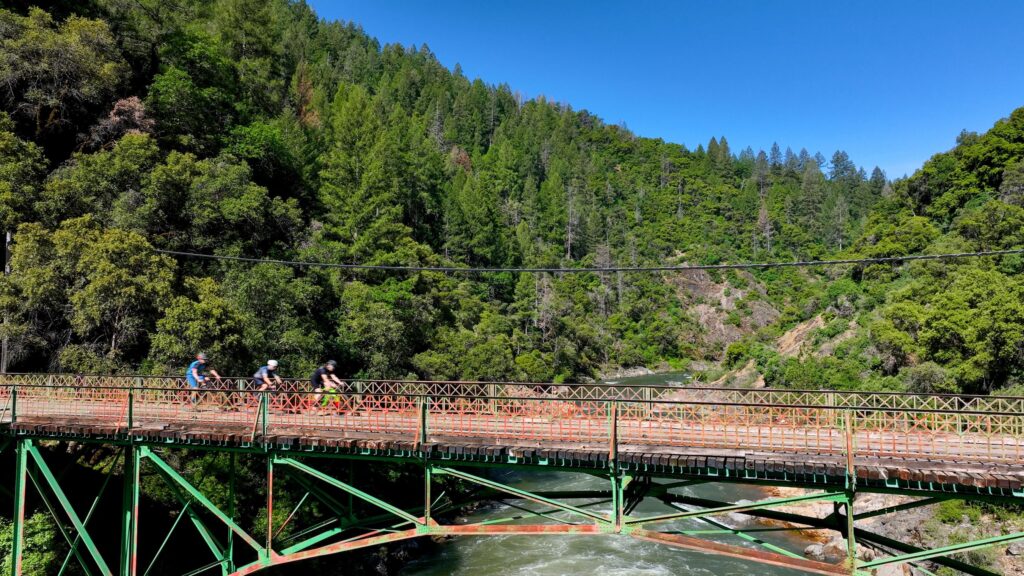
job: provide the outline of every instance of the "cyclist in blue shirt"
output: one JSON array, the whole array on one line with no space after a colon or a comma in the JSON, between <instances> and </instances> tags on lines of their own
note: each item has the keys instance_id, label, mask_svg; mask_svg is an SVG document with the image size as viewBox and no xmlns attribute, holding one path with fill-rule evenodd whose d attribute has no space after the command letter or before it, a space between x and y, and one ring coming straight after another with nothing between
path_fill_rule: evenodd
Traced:
<instances>
[{"instance_id":1,"label":"cyclist in blue shirt","mask_svg":"<svg viewBox=\"0 0 1024 576\"><path fill-rule=\"evenodd\" d=\"M203 353L196 354L196 360L189 365L186 375L186 380L190 388L197 388L204 387L208 378L205 373L207 369L207 356ZM210 374L219 382L221 381L220 375L214 369L209 369Z\"/></svg>"}]
</instances>

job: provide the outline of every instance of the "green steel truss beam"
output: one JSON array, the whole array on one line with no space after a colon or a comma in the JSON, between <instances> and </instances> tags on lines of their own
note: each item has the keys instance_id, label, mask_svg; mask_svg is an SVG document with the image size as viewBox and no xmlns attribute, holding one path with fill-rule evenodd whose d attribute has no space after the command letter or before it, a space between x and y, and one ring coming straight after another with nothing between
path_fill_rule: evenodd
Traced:
<instances>
[{"instance_id":1,"label":"green steel truss beam","mask_svg":"<svg viewBox=\"0 0 1024 576\"><path fill-rule=\"evenodd\" d=\"M1024 540L1024 532L1018 532L979 540L947 546L930 550L924 550L858 563L858 568L871 569L886 565L906 563L915 561L931 559L937 557L995 546L1004 545L1019 541Z\"/></svg>"},{"instance_id":2,"label":"green steel truss beam","mask_svg":"<svg viewBox=\"0 0 1024 576\"><path fill-rule=\"evenodd\" d=\"M719 529L710 533L730 534L752 543L758 545L774 552L794 558L803 558L803 556L788 550L779 546L774 545L752 535L750 535L758 530L741 530L733 528L708 516L701 516L700 520ZM697 511L679 504L672 504L671 506L685 512ZM681 531L687 535L699 535L700 531ZM790 527L776 530L792 530Z\"/></svg>"},{"instance_id":3,"label":"green steel truss beam","mask_svg":"<svg viewBox=\"0 0 1024 576\"><path fill-rule=\"evenodd\" d=\"M53 520L58 531L70 547L74 542L60 519L60 515L55 507L50 500L39 481L35 472L30 470L28 473L28 477L31 483L35 488L48 512ZM89 567L89 564L77 547L72 547L70 552L78 561L80 566L87 576L91 576L93 572Z\"/></svg>"},{"instance_id":4,"label":"green steel truss beam","mask_svg":"<svg viewBox=\"0 0 1024 576\"><path fill-rule=\"evenodd\" d=\"M265 449L263 454L268 460L268 513L273 505L272 473L278 466L307 491L296 510L310 497L324 503L334 516L288 537L290 545L277 554L269 542L295 515L295 509L280 527L268 526L268 543L260 543L234 521L234 511L223 512L145 444L118 443L126 447L121 517L121 547L117 574L136 576L136 535L138 534L139 468L148 459L182 504L182 510L147 568L147 573L154 565L186 513L212 550L216 560L191 572L196 575L220 568L222 574L236 576L254 573L268 567L425 535L558 534L604 534L621 531L638 538L698 550L703 535L732 535L764 549L746 548L706 541L704 551L740 557L759 562L796 567L804 565L799 555L768 543L752 534L773 529L737 530L710 518L729 511L840 532L849 540L849 561L857 541L893 555L839 566L811 563L803 567L819 573L865 572L881 566L928 561L978 576L992 576L991 572L948 557L954 554L1024 540L1024 531L925 551L854 526L852 521L891 514L953 498L998 500L980 495L934 493L913 502L851 514L852 491L837 490L736 505L669 492L673 489L722 479L685 479L661 484L652 482L646 474L633 479L614 470L587 472L611 482L610 490L550 491L529 492L463 471L462 467L479 468L473 462L458 463L459 469L442 467L429 458L345 458L368 460L419 463L424 469L424 509L404 509L384 501L293 458ZM15 457L13 557L11 576L21 576L27 484L35 482L45 504L74 528L75 535L58 520L58 526L71 546L71 553L90 573L98 568L101 575L113 575L86 529L106 486L109 475L82 521L30 438L14 438ZM431 493L431 479L437 475L447 475L476 485L477 493L470 500L500 500L523 514L465 525L449 526L436 524L431 517L462 505L451 501L435 509ZM256 561L235 568L230 545L220 545L197 512L203 509L226 526L231 540L239 538L256 552ZM813 500L836 502L836 512L823 519L767 509ZM679 511L640 519L628 516L644 497L660 499ZM714 530L648 531L646 525L693 517L711 525ZM329 485L384 512L373 517L353 518L351 507L325 489ZM527 525L510 523L531 517L546 519L550 524ZM614 504L610 515L592 510L593 505ZM391 517L398 522L387 528L372 528ZM534 511L515 500L524 500L544 506ZM591 523L575 523L562 517L565 512ZM575 499L601 499L583 504L565 503ZM0 451L13 442L0 440ZM495 467L519 465L492 462Z\"/></svg>"},{"instance_id":5,"label":"green steel truss beam","mask_svg":"<svg viewBox=\"0 0 1024 576\"><path fill-rule=\"evenodd\" d=\"M884 549L888 554L892 551L911 553L925 550L863 529L858 528L854 530L859 542L866 542L872 545L877 549ZM953 558L940 556L931 558L929 562L954 569L972 576L1001 576L989 570L971 565ZM919 564L912 562L908 562L919 570L922 570Z\"/></svg>"},{"instance_id":6,"label":"green steel truss beam","mask_svg":"<svg viewBox=\"0 0 1024 576\"><path fill-rule=\"evenodd\" d=\"M119 464L120 458L120 454L105 474L105 478L97 495L94 499L83 522L87 527L98 506L99 501L103 496L110 481L113 477L113 470ZM75 540L66 556L58 573L58 576L62 576L69 565L72 557L77 557L77 551L81 538L81 534L76 534Z\"/></svg>"},{"instance_id":7,"label":"green steel truss beam","mask_svg":"<svg viewBox=\"0 0 1024 576\"><path fill-rule=\"evenodd\" d=\"M29 443L28 452L40 473L78 534L94 562L104 576L112 576L112 572L105 561L91 536L55 477L36 447Z\"/></svg>"},{"instance_id":8,"label":"green steel truss beam","mask_svg":"<svg viewBox=\"0 0 1024 576\"><path fill-rule=\"evenodd\" d=\"M215 557L223 560L225 553L225 549L214 536L203 520L190 505L195 501L183 493L172 477L166 474L164 470L158 468L157 471L160 476L171 492L183 507L183 513L187 514L200 536L211 552Z\"/></svg>"},{"instance_id":9,"label":"green steel truss beam","mask_svg":"<svg viewBox=\"0 0 1024 576\"><path fill-rule=\"evenodd\" d=\"M859 520L879 516L891 514L897 512L934 504L944 501L958 498L952 495L947 497L935 497L925 498L901 504L860 513L854 513L854 519Z\"/></svg>"},{"instance_id":10,"label":"green steel truss beam","mask_svg":"<svg viewBox=\"0 0 1024 576\"><path fill-rule=\"evenodd\" d=\"M825 501L840 502L845 501L846 496L841 492L824 492L786 498L774 499L742 504L734 504L699 510L690 510L644 518L632 519L626 521L627 526L633 526L644 525L686 518L699 518L718 514L784 506L807 501Z\"/></svg>"},{"instance_id":11,"label":"green steel truss beam","mask_svg":"<svg viewBox=\"0 0 1024 576\"><path fill-rule=\"evenodd\" d=\"M261 560L265 560L271 557L273 552L261 545L230 517L221 510L195 487L151 450L144 446L140 448L142 456L151 462L169 478L188 494L199 504L229 528L237 536L256 551Z\"/></svg>"},{"instance_id":12,"label":"green steel truss beam","mask_svg":"<svg viewBox=\"0 0 1024 576\"><path fill-rule=\"evenodd\" d=\"M153 567L155 566L165 547L175 532L182 518L186 516L189 508L191 507L192 502L190 501L184 505L182 509L176 517L170 529L151 560L145 571L143 572L143 576L148 576Z\"/></svg>"},{"instance_id":13,"label":"green steel truss beam","mask_svg":"<svg viewBox=\"0 0 1024 576\"><path fill-rule=\"evenodd\" d=\"M835 522L828 518L824 519L774 510L748 510L739 512L741 514L798 525L830 530L836 530ZM855 528L854 533L857 541L879 547L907 553L922 551L922 549L887 537L882 536L861 528ZM929 559L933 563L948 567L973 576L999 576L993 572L967 564L957 560L940 556ZM727 506L726 502L683 495L668 494L661 497L662 501L668 503L675 502L695 505L707 508Z\"/></svg>"},{"instance_id":14,"label":"green steel truss beam","mask_svg":"<svg viewBox=\"0 0 1024 576\"><path fill-rule=\"evenodd\" d=\"M452 476L486 487L499 492L503 492L530 501L547 505L562 511L569 512L591 519L602 525L608 525L612 522L607 516L561 502L523 490L504 485L500 483L454 469L441 467L434 467L434 473Z\"/></svg>"},{"instance_id":15,"label":"green steel truss beam","mask_svg":"<svg viewBox=\"0 0 1024 576\"><path fill-rule=\"evenodd\" d=\"M273 457L274 462L294 468L343 491L406 521L418 525L426 525L424 520L350 485L334 478L309 466L290 458Z\"/></svg>"},{"instance_id":16,"label":"green steel truss beam","mask_svg":"<svg viewBox=\"0 0 1024 576\"><path fill-rule=\"evenodd\" d=\"M17 441L15 457L14 506L12 533L12 547L11 576L22 576L22 571L25 509L26 505L26 494L27 462L28 450L31 446L32 440L28 439L22 439Z\"/></svg>"},{"instance_id":17,"label":"green steel truss beam","mask_svg":"<svg viewBox=\"0 0 1024 576\"><path fill-rule=\"evenodd\" d=\"M289 478L293 479L316 498L316 499L329 508L339 521L355 521L351 514L351 510L347 509L339 500L301 473L288 473ZM291 468L286 466L282 470L287 473Z\"/></svg>"},{"instance_id":18,"label":"green steel truss beam","mask_svg":"<svg viewBox=\"0 0 1024 576\"><path fill-rule=\"evenodd\" d=\"M135 446L127 446L125 449L121 519L120 575L125 576L136 576L137 570L137 542L140 489L139 485L141 460L140 449Z\"/></svg>"}]
</instances>

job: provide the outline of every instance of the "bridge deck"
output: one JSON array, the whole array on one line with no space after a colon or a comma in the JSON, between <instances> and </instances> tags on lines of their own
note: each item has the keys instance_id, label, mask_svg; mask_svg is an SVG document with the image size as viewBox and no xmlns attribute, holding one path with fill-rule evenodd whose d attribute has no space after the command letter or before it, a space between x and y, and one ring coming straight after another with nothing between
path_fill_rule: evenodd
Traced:
<instances>
[{"instance_id":1,"label":"bridge deck","mask_svg":"<svg viewBox=\"0 0 1024 576\"><path fill-rule=\"evenodd\" d=\"M110 442L143 442L217 448L256 449L338 456L419 460L427 458L477 464L496 464L608 470L611 458L625 472L673 476L712 477L728 480L842 486L847 482L847 466L852 464L859 489L899 489L1024 497L1024 462L1019 459L1022 437L960 434L929 430L863 429L850 431L851 459L846 458L847 438L843 427L807 426L781 418L759 424L649 417L581 412L565 417L552 410L510 413L492 405L433 412L416 409L415 403L402 406L364 403L362 411L310 409L284 395L262 412L247 393L247 402L152 399L133 403L129 426L127 405L116 406L103 399L76 398L74 402L55 405L53 399L23 394L15 421L0 412L0 427L19 435Z\"/></svg>"}]
</instances>

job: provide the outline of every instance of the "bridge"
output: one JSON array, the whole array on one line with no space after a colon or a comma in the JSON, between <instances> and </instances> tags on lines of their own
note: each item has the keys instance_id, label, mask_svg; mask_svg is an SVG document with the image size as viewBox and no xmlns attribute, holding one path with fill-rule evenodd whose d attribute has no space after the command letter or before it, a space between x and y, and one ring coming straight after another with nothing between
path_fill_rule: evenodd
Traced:
<instances>
[{"instance_id":1,"label":"bridge","mask_svg":"<svg viewBox=\"0 0 1024 576\"><path fill-rule=\"evenodd\" d=\"M990 575L992 571L965 563L957 554L1024 540L1024 532L927 549L870 531L857 521L953 499L1024 504L1024 398L1004 397L680 387L353 380L349 393L328 395L318 402L305 381L287 381L281 390L261 393L248 389L250 379L225 379L218 390L189 391L180 378L38 374L0 375L0 450L14 455L14 541L12 575L21 576L26 504L30 496L44 502L71 548L64 565L76 560L88 574L147 576L184 518L198 531L209 552L191 572L241 576L284 564L422 536L553 535L568 534L636 538L688 550L734 557L815 574L868 574L885 565L911 564L927 574L925 560L969 574ZM119 537L114 547L90 524L107 483L86 510L82 493L62 483L47 463L47 446L63 442L98 444L123 453ZM322 471L328 459L411 464L423 474L421 505L410 508L374 495L380 491ZM834 530L846 540L846 557L835 563L811 559L715 519L732 512L798 529ZM172 464L179 450L221 451L232 455L228 502L219 504ZM486 468L536 469L593 475L607 482L605 490L531 492L493 480ZM265 460L263 526L246 525L234 514L236 457ZM698 484L722 482L800 488L798 495L735 503L694 497L683 489ZM140 515L141 469L158 476L182 506L171 528ZM473 523L444 522L452 513L481 500L505 502L516 515ZM905 495L899 504L864 511L855 498L864 492ZM314 503L323 511L323 519L281 536L301 507ZM305 493L283 521L273 507L281 486ZM437 492L441 477L456 478L475 488L462 501ZM831 503L832 513L822 518L785 510L786 506L815 501ZM139 554L139 533L167 534L159 548ZM684 518L704 521L708 529L675 531L664 527ZM638 515L636 506L647 498L665 504L664 514Z\"/></svg>"}]
</instances>

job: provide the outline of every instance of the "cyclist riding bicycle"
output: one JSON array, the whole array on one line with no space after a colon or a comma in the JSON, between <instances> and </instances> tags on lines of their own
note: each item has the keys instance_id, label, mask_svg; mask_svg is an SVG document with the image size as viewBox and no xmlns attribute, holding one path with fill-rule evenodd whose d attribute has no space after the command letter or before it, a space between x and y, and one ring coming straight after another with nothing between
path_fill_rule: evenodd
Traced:
<instances>
[{"instance_id":1,"label":"cyclist riding bicycle","mask_svg":"<svg viewBox=\"0 0 1024 576\"><path fill-rule=\"evenodd\" d=\"M203 353L198 353L195 360L188 367L186 374L186 381L190 390L189 396L194 403L198 397L197 389L206 387L208 379L205 373L208 369L210 374L220 383L221 378L217 371L207 367L207 356Z\"/></svg>"},{"instance_id":2,"label":"cyclist riding bicycle","mask_svg":"<svg viewBox=\"0 0 1024 576\"><path fill-rule=\"evenodd\" d=\"M339 379L335 373L337 362L333 360L330 360L322 366L316 369L311 377L311 383L313 391L317 393L313 396L313 404L318 405L323 397L325 392L334 395L343 391L345 384Z\"/></svg>"},{"instance_id":3,"label":"cyclist riding bicycle","mask_svg":"<svg viewBox=\"0 0 1024 576\"><path fill-rule=\"evenodd\" d=\"M253 381L254 387L257 391L276 390L278 386L282 385L282 379L277 375L276 371L278 367L278 360L270 359L267 364L261 367L253 376Z\"/></svg>"}]
</instances>

